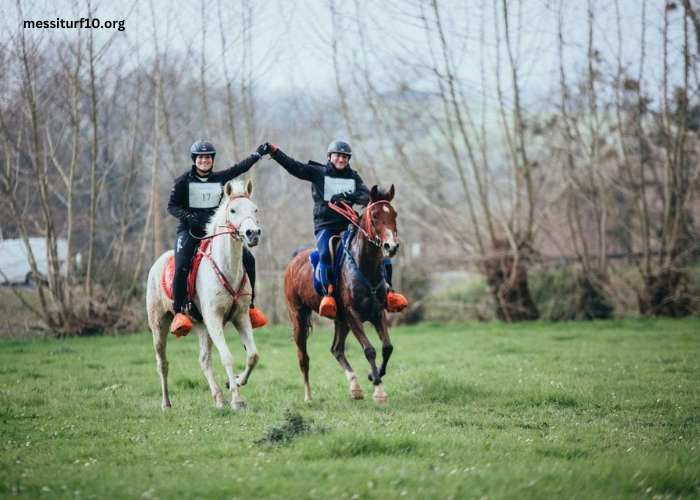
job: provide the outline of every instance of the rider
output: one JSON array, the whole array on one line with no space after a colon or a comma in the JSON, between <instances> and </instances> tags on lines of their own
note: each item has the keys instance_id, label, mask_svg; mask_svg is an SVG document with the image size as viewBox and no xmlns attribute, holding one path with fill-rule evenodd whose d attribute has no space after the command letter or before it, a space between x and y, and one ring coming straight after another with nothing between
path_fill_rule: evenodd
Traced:
<instances>
[{"instance_id":1,"label":"rider","mask_svg":"<svg viewBox=\"0 0 700 500\"><path fill-rule=\"evenodd\" d=\"M357 172L348 165L353 151L347 142L337 140L330 143L327 150L327 161L325 165L314 162L307 164L301 163L286 155L273 144L266 143L262 146L280 165L292 175L300 179L310 181L312 185L314 228L320 260L318 265L320 280L326 293L320 304L319 315L335 319L337 309L330 280L331 256L329 246L330 238L341 233L347 228L348 222L346 218L330 208L328 202L337 203L342 200L351 205L366 206L369 200L369 191ZM406 298L391 289L392 266L389 259L385 265L389 288L386 307L390 312L402 311L407 305Z\"/></svg>"},{"instance_id":2,"label":"rider","mask_svg":"<svg viewBox=\"0 0 700 500\"><path fill-rule=\"evenodd\" d=\"M175 249L175 273L173 281L173 306L176 313L171 326L171 332L180 336L189 334L193 323L182 311L187 310L196 315L194 304L186 300L187 294L187 281L193 258L202 237L206 236L206 225L218 206L223 195L223 184L247 172L270 149L261 147L251 155L239 163L223 171L213 172L213 165L216 152L213 144L207 140L198 140L191 147L191 157L194 164L191 169L176 179L170 195L168 206L168 212L179 220ZM267 321L263 313L254 306L255 290L255 258L244 245L242 257L243 265L251 283L251 302L249 314L253 328L264 326Z\"/></svg>"}]
</instances>

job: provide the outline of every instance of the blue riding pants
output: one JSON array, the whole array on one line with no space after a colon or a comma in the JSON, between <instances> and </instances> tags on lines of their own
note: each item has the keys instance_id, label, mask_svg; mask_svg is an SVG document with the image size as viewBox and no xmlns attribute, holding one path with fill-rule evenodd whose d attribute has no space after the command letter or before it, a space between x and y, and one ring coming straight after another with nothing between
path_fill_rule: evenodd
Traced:
<instances>
[{"instance_id":1,"label":"blue riding pants","mask_svg":"<svg viewBox=\"0 0 700 500\"><path fill-rule=\"evenodd\" d=\"M316 231L315 235L317 242L317 249L319 253L320 258L320 262L330 267L332 263L331 258L331 254L329 244L331 237L341 234L342 231L334 231L327 229L321 229Z\"/></svg>"}]
</instances>

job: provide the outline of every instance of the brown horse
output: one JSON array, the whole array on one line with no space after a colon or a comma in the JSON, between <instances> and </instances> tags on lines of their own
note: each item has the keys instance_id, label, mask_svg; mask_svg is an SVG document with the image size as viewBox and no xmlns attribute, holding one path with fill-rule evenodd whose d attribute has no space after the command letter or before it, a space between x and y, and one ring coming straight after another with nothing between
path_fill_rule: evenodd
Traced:
<instances>
[{"instance_id":1,"label":"brown horse","mask_svg":"<svg viewBox=\"0 0 700 500\"><path fill-rule=\"evenodd\" d=\"M393 349L388 333L385 309L386 296L389 289L382 272L382 264L385 258L393 257L397 253L399 246L396 221L397 213L390 204L395 194L394 185L387 191L381 190L375 185L371 191L369 204L359 220L353 237L348 240L348 247L343 259L336 291L337 313L335 320L335 334L331 351L345 371L351 396L356 399L363 399L363 392L357 377L345 356L345 344L350 329L361 345L370 366L368 377L375 387L374 398L376 402L387 403L387 395L382 386L381 378L385 375L388 361ZM285 295L289 314L294 328L294 338L298 348L298 359L304 382L306 402L313 400L309 382L309 357L307 351L307 341L311 328L311 311L318 313L321 299L314 290L309 256L312 250L306 250L295 256L287 266L284 282ZM382 362L380 368L376 366L376 352L365 333L363 325L367 320L374 326L382 343Z\"/></svg>"}]
</instances>

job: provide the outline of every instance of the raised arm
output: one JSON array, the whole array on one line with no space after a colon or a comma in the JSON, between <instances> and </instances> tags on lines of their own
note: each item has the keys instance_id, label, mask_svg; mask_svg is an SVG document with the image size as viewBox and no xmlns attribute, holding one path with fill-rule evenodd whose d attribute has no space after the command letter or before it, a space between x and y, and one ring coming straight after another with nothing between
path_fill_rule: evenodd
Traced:
<instances>
[{"instance_id":1,"label":"raised arm","mask_svg":"<svg viewBox=\"0 0 700 500\"><path fill-rule=\"evenodd\" d=\"M288 156L279 149L272 145L271 153L271 157L285 169L290 174L300 179L313 182L314 180L323 175L323 170L319 167L302 163Z\"/></svg>"},{"instance_id":2,"label":"raised arm","mask_svg":"<svg viewBox=\"0 0 700 500\"><path fill-rule=\"evenodd\" d=\"M222 185L229 181L245 173L251 169L254 164L258 162L262 155L258 152L254 152L248 157L228 169L221 172Z\"/></svg>"}]
</instances>

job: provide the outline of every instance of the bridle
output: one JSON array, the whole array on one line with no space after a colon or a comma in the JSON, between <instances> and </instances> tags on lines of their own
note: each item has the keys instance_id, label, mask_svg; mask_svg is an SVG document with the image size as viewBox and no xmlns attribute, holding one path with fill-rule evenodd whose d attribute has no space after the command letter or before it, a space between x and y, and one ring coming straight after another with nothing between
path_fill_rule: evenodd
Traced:
<instances>
[{"instance_id":1,"label":"bridle","mask_svg":"<svg viewBox=\"0 0 700 500\"><path fill-rule=\"evenodd\" d=\"M229 221L229 207L231 202L239 198L249 198L249 195L238 195L229 199L225 207L226 215L225 224L217 226L220 228L225 228L225 231L219 232L212 235L202 237L198 237L192 234L190 229L190 235L196 239L201 240L213 239L218 236L229 234L235 241L242 241L243 237L240 235L239 230L242 225L247 219L251 219L258 226L259 222L251 216L244 217L238 226Z\"/></svg>"},{"instance_id":2,"label":"bridle","mask_svg":"<svg viewBox=\"0 0 700 500\"><path fill-rule=\"evenodd\" d=\"M358 223L359 217L349 204L339 200L338 204L334 204L329 201L328 206L333 210L341 214L360 230L371 243L380 248L381 248L381 239L375 226L371 220L370 212L373 207L380 204L386 204L391 206L389 201L385 200L379 200L368 204L363 213L364 220L363 224L365 228L361 227Z\"/></svg>"}]
</instances>

